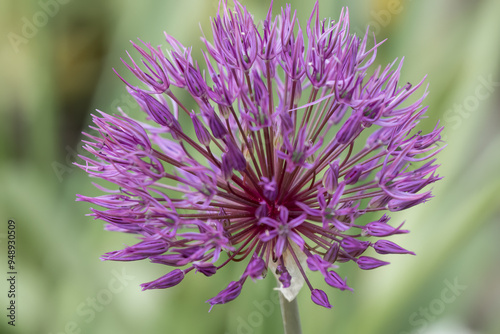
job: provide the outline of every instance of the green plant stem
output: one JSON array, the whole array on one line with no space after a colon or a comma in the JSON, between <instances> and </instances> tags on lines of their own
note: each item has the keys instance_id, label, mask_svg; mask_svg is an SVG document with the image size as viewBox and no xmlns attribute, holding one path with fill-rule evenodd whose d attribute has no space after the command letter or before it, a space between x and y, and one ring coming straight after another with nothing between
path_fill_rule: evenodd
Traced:
<instances>
[{"instance_id":1,"label":"green plant stem","mask_svg":"<svg viewBox=\"0 0 500 334\"><path fill-rule=\"evenodd\" d=\"M301 328L300 319L297 301L297 298L290 302L285 298L281 292L279 293L280 301L281 311L284 329L284 334L302 334Z\"/></svg>"}]
</instances>

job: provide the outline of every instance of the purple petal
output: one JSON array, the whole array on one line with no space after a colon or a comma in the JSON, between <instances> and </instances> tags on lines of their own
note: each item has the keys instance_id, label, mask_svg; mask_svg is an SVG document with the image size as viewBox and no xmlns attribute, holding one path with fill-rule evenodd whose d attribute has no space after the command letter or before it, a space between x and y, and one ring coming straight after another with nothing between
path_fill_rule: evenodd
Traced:
<instances>
[{"instance_id":1,"label":"purple petal","mask_svg":"<svg viewBox=\"0 0 500 334\"><path fill-rule=\"evenodd\" d=\"M410 254L415 255L415 253L407 250L392 242L387 240L378 240L373 246L373 247L377 253L382 254Z\"/></svg>"},{"instance_id":2,"label":"purple petal","mask_svg":"<svg viewBox=\"0 0 500 334\"><path fill-rule=\"evenodd\" d=\"M348 286L347 285L345 281L334 271L329 271L327 276L325 278L326 283L333 287L340 289L341 291L348 290L353 291L353 289Z\"/></svg>"},{"instance_id":3,"label":"purple petal","mask_svg":"<svg viewBox=\"0 0 500 334\"><path fill-rule=\"evenodd\" d=\"M375 269L376 268L389 264L389 262L382 261L377 259L365 256L362 256L356 261L360 269L367 270Z\"/></svg>"},{"instance_id":4,"label":"purple petal","mask_svg":"<svg viewBox=\"0 0 500 334\"><path fill-rule=\"evenodd\" d=\"M227 287L214 297L206 301L208 304L209 302L211 306L209 312L211 311L214 305L220 304L224 304L233 300L237 298L241 292L242 286L242 284L238 281L232 281Z\"/></svg>"},{"instance_id":5,"label":"purple petal","mask_svg":"<svg viewBox=\"0 0 500 334\"><path fill-rule=\"evenodd\" d=\"M184 272L179 269L175 269L167 274L153 281L146 283L140 285L144 288L141 290L158 289L163 289L172 287L177 285L183 280L184 276Z\"/></svg>"},{"instance_id":6,"label":"purple petal","mask_svg":"<svg viewBox=\"0 0 500 334\"><path fill-rule=\"evenodd\" d=\"M322 306L326 308L331 309L332 307L329 302L328 298L325 292L321 290L317 289L313 289L311 292L311 297L312 301L318 305Z\"/></svg>"}]
</instances>

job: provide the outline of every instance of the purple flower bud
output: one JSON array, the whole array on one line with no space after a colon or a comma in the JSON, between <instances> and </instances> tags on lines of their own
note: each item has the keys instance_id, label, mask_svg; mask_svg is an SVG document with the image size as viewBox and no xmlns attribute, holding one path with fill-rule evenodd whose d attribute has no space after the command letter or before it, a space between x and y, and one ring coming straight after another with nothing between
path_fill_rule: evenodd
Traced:
<instances>
[{"instance_id":1,"label":"purple flower bud","mask_svg":"<svg viewBox=\"0 0 500 334\"><path fill-rule=\"evenodd\" d=\"M199 69L195 69L192 65L188 65L184 74L185 76L186 84L189 91L193 96L197 97L201 97L206 95L207 91L205 82L198 70Z\"/></svg>"},{"instance_id":2,"label":"purple flower bud","mask_svg":"<svg viewBox=\"0 0 500 334\"><path fill-rule=\"evenodd\" d=\"M210 135L208 131L200 121L197 116L193 113L191 113L190 116L191 117L197 138L200 143L205 146L209 146L211 139Z\"/></svg>"},{"instance_id":3,"label":"purple flower bud","mask_svg":"<svg viewBox=\"0 0 500 334\"><path fill-rule=\"evenodd\" d=\"M268 108L269 94L265 85L260 76L257 72L253 71L253 77L254 91L255 99L259 107L266 113L268 113Z\"/></svg>"},{"instance_id":4,"label":"purple flower bud","mask_svg":"<svg viewBox=\"0 0 500 334\"><path fill-rule=\"evenodd\" d=\"M170 111L167 105L159 102L159 101L149 95L139 91L138 96L143 100L146 107L145 110L150 117L157 123L161 125L180 130L180 126L177 121L173 116Z\"/></svg>"},{"instance_id":5,"label":"purple flower bud","mask_svg":"<svg viewBox=\"0 0 500 334\"><path fill-rule=\"evenodd\" d=\"M228 159L232 160L231 161L232 166L235 170L242 171L246 169L247 162L243 154L239 148L230 140L226 140L227 152Z\"/></svg>"},{"instance_id":6,"label":"purple flower bud","mask_svg":"<svg viewBox=\"0 0 500 334\"><path fill-rule=\"evenodd\" d=\"M380 237L384 237L396 234L402 234L410 232L407 230L402 230L400 229L404 223L402 223L399 227L395 228L391 226L386 223L379 220L380 221L377 221L371 222L366 225L363 230L366 234L373 236Z\"/></svg>"},{"instance_id":7,"label":"purple flower bud","mask_svg":"<svg viewBox=\"0 0 500 334\"><path fill-rule=\"evenodd\" d=\"M347 120L342 126L336 135L336 140L341 144L345 144L349 143L350 140L361 131L361 126L359 120L356 116L352 116L347 119Z\"/></svg>"},{"instance_id":8,"label":"purple flower bud","mask_svg":"<svg viewBox=\"0 0 500 334\"><path fill-rule=\"evenodd\" d=\"M356 261L360 269L367 270L369 270L377 268L381 266L389 264L389 262L382 261L377 259L365 256L361 256Z\"/></svg>"},{"instance_id":9,"label":"purple flower bud","mask_svg":"<svg viewBox=\"0 0 500 334\"><path fill-rule=\"evenodd\" d=\"M206 276L209 277L215 274L217 270L217 269L213 264L209 263L201 263L199 264L193 264L193 265L196 269L197 272L200 272Z\"/></svg>"},{"instance_id":10,"label":"purple flower bud","mask_svg":"<svg viewBox=\"0 0 500 334\"><path fill-rule=\"evenodd\" d=\"M326 308L331 309L332 307L329 302L328 298L325 292L321 290L317 289L313 289L311 292L311 297L312 301L318 305L322 306Z\"/></svg>"},{"instance_id":11,"label":"purple flower bud","mask_svg":"<svg viewBox=\"0 0 500 334\"><path fill-rule=\"evenodd\" d=\"M287 112L282 112L279 114L280 124L281 124L282 136L286 136L293 130L293 126L294 126L293 120Z\"/></svg>"},{"instance_id":12,"label":"purple flower bud","mask_svg":"<svg viewBox=\"0 0 500 334\"><path fill-rule=\"evenodd\" d=\"M221 172L223 179L227 181L230 180L233 174L233 163L229 157L228 158L228 154L223 154L222 157Z\"/></svg>"},{"instance_id":13,"label":"purple flower bud","mask_svg":"<svg viewBox=\"0 0 500 334\"><path fill-rule=\"evenodd\" d=\"M341 247L348 253L355 257L357 257L360 255L369 247L370 243L369 241L359 241L355 239L350 237L345 237L341 242Z\"/></svg>"},{"instance_id":14,"label":"purple flower bud","mask_svg":"<svg viewBox=\"0 0 500 334\"><path fill-rule=\"evenodd\" d=\"M333 242L332 246L328 249L324 257L324 260L330 262L330 263L334 263L337 259L339 253L340 245L338 242Z\"/></svg>"},{"instance_id":15,"label":"purple flower bud","mask_svg":"<svg viewBox=\"0 0 500 334\"><path fill-rule=\"evenodd\" d=\"M329 268L333 266L330 262L326 261L319 256L321 255L316 254L312 254L314 255L308 257L306 261L306 262L308 266L311 271L319 271L323 273L326 273Z\"/></svg>"},{"instance_id":16,"label":"purple flower bud","mask_svg":"<svg viewBox=\"0 0 500 334\"><path fill-rule=\"evenodd\" d=\"M238 297L241 292L242 286L240 282L241 281L232 281L228 286L228 287L223 290L216 296L206 301L208 304L209 302L211 306L209 312L211 311L214 305L219 304L224 304L233 300Z\"/></svg>"},{"instance_id":17,"label":"purple flower bud","mask_svg":"<svg viewBox=\"0 0 500 334\"><path fill-rule=\"evenodd\" d=\"M180 254L169 254L165 255L162 255L150 257L151 262L153 263L157 263L175 267L182 266L181 261L185 261L185 257Z\"/></svg>"},{"instance_id":18,"label":"purple flower bud","mask_svg":"<svg viewBox=\"0 0 500 334\"><path fill-rule=\"evenodd\" d=\"M326 190L328 194L333 194L337 188L338 187L339 167L338 161L337 160L330 164L323 177L323 186Z\"/></svg>"},{"instance_id":19,"label":"purple flower bud","mask_svg":"<svg viewBox=\"0 0 500 334\"><path fill-rule=\"evenodd\" d=\"M244 277L248 276L253 279L260 279L265 278L267 271L267 266L265 262L262 258L258 257L253 257L251 261L249 263L247 267L243 276Z\"/></svg>"},{"instance_id":20,"label":"purple flower bud","mask_svg":"<svg viewBox=\"0 0 500 334\"><path fill-rule=\"evenodd\" d=\"M183 257L188 258L190 258L196 255L197 253L198 255L201 248L202 250L202 247L200 246L190 246L183 248L179 248L171 249L172 252L176 252L180 253Z\"/></svg>"},{"instance_id":21,"label":"purple flower bud","mask_svg":"<svg viewBox=\"0 0 500 334\"><path fill-rule=\"evenodd\" d=\"M348 290L353 291L353 289L349 287L343 279L334 271L329 271L327 275L325 278L326 283L335 288L337 288L341 290L341 291Z\"/></svg>"},{"instance_id":22,"label":"purple flower bud","mask_svg":"<svg viewBox=\"0 0 500 334\"><path fill-rule=\"evenodd\" d=\"M221 122L219 118L219 117L214 114L208 116L209 120L209 126L211 130L214 137L218 139L222 139L227 133L227 131L223 124Z\"/></svg>"},{"instance_id":23,"label":"purple flower bud","mask_svg":"<svg viewBox=\"0 0 500 334\"><path fill-rule=\"evenodd\" d=\"M364 169L361 165L356 165L348 171L344 178L345 183L348 185L357 183Z\"/></svg>"},{"instance_id":24,"label":"purple flower bud","mask_svg":"<svg viewBox=\"0 0 500 334\"><path fill-rule=\"evenodd\" d=\"M382 254L410 254L415 255L415 253L407 250L392 242L387 240L378 240L373 246L373 247L377 253Z\"/></svg>"},{"instance_id":25,"label":"purple flower bud","mask_svg":"<svg viewBox=\"0 0 500 334\"><path fill-rule=\"evenodd\" d=\"M161 240L153 240L149 241L144 241L137 244L133 246L128 247L123 250L111 252L104 254L101 258L102 260L125 261L132 261L144 259L148 257L158 255L163 253L168 250L168 245L165 241Z\"/></svg>"},{"instance_id":26,"label":"purple flower bud","mask_svg":"<svg viewBox=\"0 0 500 334\"><path fill-rule=\"evenodd\" d=\"M390 201L391 199L391 197L386 195L379 195L381 196L376 196L372 198L368 204L368 207L371 208L385 208Z\"/></svg>"},{"instance_id":27,"label":"purple flower bud","mask_svg":"<svg viewBox=\"0 0 500 334\"><path fill-rule=\"evenodd\" d=\"M114 251L103 254L100 259L104 261L104 260L121 261L135 261L145 259L149 256L146 254L134 254L132 251L125 249L124 250Z\"/></svg>"},{"instance_id":28,"label":"purple flower bud","mask_svg":"<svg viewBox=\"0 0 500 334\"><path fill-rule=\"evenodd\" d=\"M179 269L175 269L167 274L157 279L157 280L142 284L140 285L144 288L142 290L156 289L160 289L169 288L177 285L183 280L184 276L184 272Z\"/></svg>"}]
</instances>

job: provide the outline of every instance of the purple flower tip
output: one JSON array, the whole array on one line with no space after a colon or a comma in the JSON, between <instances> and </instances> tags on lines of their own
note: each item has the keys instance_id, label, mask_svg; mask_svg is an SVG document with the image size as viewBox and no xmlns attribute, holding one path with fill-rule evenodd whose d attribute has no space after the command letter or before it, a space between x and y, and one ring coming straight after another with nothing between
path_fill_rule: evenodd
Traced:
<instances>
[{"instance_id":1,"label":"purple flower tip","mask_svg":"<svg viewBox=\"0 0 500 334\"><path fill-rule=\"evenodd\" d=\"M142 290L157 289L163 289L175 286L181 282L184 278L184 273L181 269L176 269L161 277L156 280L147 283L141 284Z\"/></svg>"},{"instance_id":2,"label":"purple flower tip","mask_svg":"<svg viewBox=\"0 0 500 334\"><path fill-rule=\"evenodd\" d=\"M315 271L319 271L323 273L327 273L325 272L334 265L331 263L321 258L319 254L315 254L313 255L308 257L306 261L308 266L310 270Z\"/></svg>"},{"instance_id":3,"label":"purple flower tip","mask_svg":"<svg viewBox=\"0 0 500 334\"><path fill-rule=\"evenodd\" d=\"M326 283L333 287L340 289L341 291L348 290L353 291L353 289L349 287L343 279L334 271L329 271L327 276L325 278Z\"/></svg>"},{"instance_id":4,"label":"purple flower tip","mask_svg":"<svg viewBox=\"0 0 500 334\"><path fill-rule=\"evenodd\" d=\"M242 286L240 282L238 281L232 281L228 286L228 287L223 290L216 296L206 301L208 304L209 302L211 306L209 312L211 311L214 305L219 304L224 304L233 300L237 297L238 297L241 291Z\"/></svg>"},{"instance_id":5,"label":"purple flower tip","mask_svg":"<svg viewBox=\"0 0 500 334\"><path fill-rule=\"evenodd\" d=\"M210 135L208 131L202 123L198 118L198 117L195 113L191 113L190 116L192 120L195 132L196 135L198 140L201 144L208 147L211 141Z\"/></svg>"},{"instance_id":6,"label":"purple flower tip","mask_svg":"<svg viewBox=\"0 0 500 334\"><path fill-rule=\"evenodd\" d=\"M198 264L193 264L193 265L196 269L197 272L201 272L203 274L208 277L213 275L216 273L217 269L213 264L208 264L202 263L204 264L196 265Z\"/></svg>"},{"instance_id":7,"label":"purple flower tip","mask_svg":"<svg viewBox=\"0 0 500 334\"><path fill-rule=\"evenodd\" d=\"M362 256L357 259L357 263L360 269L367 270L375 269L376 268L389 264L389 262L382 261L377 259L365 256Z\"/></svg>"},{"instance_id":8,"label":"purple flower tip","mask_svg":"<svg viewBox=\"0 0 500 334\"><path fill-rule=\"evenodd\" d=\"M317 289L313 289L311 292L311 297L312 301L318 305L322 306L326 308L331 309L332 307L332 305L330 305L328 298L325 292L321 290Z\"/></svg>"},{"instance_id":9,"label":"purple flower tip","mask_svg":"<svg viewBox=\"0 0 500 334\"><path fill-rule=\"evenodd\" d=\"M253 279L261 279L266 277L267 270L267 266L264 260L258 257L254 257L249 263L247 267L243 276L243 277L248 276Z\"/></svg>"},{"instance_id":10,"label":"purple flower tip","mask_svg":"<svg viewBox=\"0 0 500 334\"><path fill-rule=\"evenodd\" d=\"M373 247L377 253L382 254L408 254L415 255L415 253L407 250L396 244L390 241L386 240L379 240L373 244Z\"/></svg>"},{"instance_id":11,"label":"purple flower tip","mask_svg":"<svg viewBox=\"0 0 500 334\"><path fill-rule=\"evenodd\" d=\"M323 185L329 194L333 194L337 188L338 186L339 170L339 166L338 161L334 161L334 162L330 164L323 177Z\"/></svg>"},{"instance_id":12,"label":"purple flower tip","mask_svg":"<svg viewBox=\"0 0 500 334\"><path fill-rule=\"evenodd\" d=\"M402 224L399 227L395 228L387 224L388 217L385 215L378 221L368 223L363 229L363 232L369 235L379 237L384 237L396 234L401 234L408 233L408 230L401 230Z\"/></svg>"}]
</instances>

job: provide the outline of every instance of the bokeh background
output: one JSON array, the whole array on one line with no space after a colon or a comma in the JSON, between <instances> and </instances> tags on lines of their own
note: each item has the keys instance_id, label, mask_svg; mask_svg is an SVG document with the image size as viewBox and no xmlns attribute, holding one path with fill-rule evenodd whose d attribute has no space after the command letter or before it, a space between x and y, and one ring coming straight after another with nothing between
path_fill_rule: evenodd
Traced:
<instances>
[{"instance_id":1,"label":"bokeh background","mask_svg":"<svg viewBox=\"0 0 500 334\"><path fill-rule=\"evenodd\" d=\"M141 292L139 285L163 275L169 268L147 262L127 263L100 262L99 255L133 243L133 238L122 234L102 231L103 224L86 216L90 205L75 201L75 193L94 195L98 193L85 173L72 165L80 150L81 131L87 128L90 115L96 108L111 113L119 106L133 114L136 109L113 70L126 71L120 60L130 48L129 40L138 38L162 45L163 31L167 31L186 45L193 45L195 57L200 55L200 26L208 33L210 16L215 16L218 2L214 0L152 1L84 0L1 0L0 5L0 113L0 203L1 333L89 333L278 333L282 331L279 307L274 303L272 275L257 284L247 283L239 299L208 312L208 304L204 303L239 275L239 271L225 270L210 279L194 274L172 290ZM348 265L341 266L340 273L347 278L355 293L328 290L334 310L326 310L314 305L305 291L298 296L304 333L366 334L451 333L500 334L500 226L499 222L500 192L500 93L500 37L500 0L360 0L356 1L320 0L320 16L337 18L342 6L349 5L352 30L360 34L369 23L378 40L389 39L379 50L377 64L384 65L396 58L406 57L401 80L415 83L427 73L430 93L424 104L431 106L421 127L429 129L439 120L445 127L446 148L440 155L440 174L445 178L434 186L435 198L425 204L394 215L392 222L405 221L410 234L397 238L400 244L416 252L417 256L392 256L391 265L372 271L362 271ZM6 226L9 218L17 222L18 310L16 328L8 326L6 316ZM314 4L312 0L289 0L304 25ZM241 0L259 20L265 17L269 0ZM286 2L274 0L274 13Z\"/></svg>"}]
</instances>

